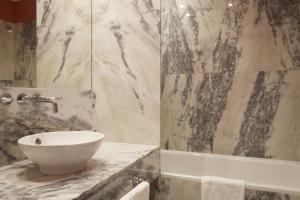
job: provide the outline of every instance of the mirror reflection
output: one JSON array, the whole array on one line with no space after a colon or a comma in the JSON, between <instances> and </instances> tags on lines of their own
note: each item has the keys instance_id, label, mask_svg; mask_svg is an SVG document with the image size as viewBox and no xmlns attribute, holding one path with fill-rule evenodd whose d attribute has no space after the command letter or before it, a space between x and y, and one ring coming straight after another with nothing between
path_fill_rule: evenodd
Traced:
<instances>
[{"instance_id":1,"label":"mirror reflection","mask_svg":"<svg viewBox=\"0 0 300 200\"><path fill-rule=\"evenodd\" d=\"M91 90L91 1L85 1L72 0L64 1L37 0L0 0L0 87L18 87L41 88L76 89L87 90Z\"/></svg>"}]
</instances>

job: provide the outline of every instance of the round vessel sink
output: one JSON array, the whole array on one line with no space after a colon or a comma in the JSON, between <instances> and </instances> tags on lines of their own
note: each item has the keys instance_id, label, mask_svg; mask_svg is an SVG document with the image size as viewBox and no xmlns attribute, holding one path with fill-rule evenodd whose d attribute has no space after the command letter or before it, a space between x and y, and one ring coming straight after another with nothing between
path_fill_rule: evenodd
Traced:
<instances>
[{"instance_id":1,"label":"round vessel sink","mask_svg":"<svg viewBox=\"0 0 300 200\"><path fill-rule=\"evenodd\" d=\"M85 131L64 131L62 132L49 132L37 134L26 136L18 140L19 146L25 155L32 161L38 165L39 169L42 174L51 175L64 174L71 173L85 169L87 165L88 160L94 155L100 146L104 137L102 133L97 132Z\"/></svg>"}]
</instances>

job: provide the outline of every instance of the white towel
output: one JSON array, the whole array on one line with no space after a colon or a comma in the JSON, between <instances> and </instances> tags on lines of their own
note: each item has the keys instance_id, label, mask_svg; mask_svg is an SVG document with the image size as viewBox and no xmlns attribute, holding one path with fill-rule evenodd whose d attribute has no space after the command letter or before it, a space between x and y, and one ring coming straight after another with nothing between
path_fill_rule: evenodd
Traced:
<instances>
[{"instance_id":1,"label":"white towel","mask_svg":"<svg viewBox=\"0 0 300 200\"><path fill-rule=\"evenodd\" d=\"M119 200L149 200L150 190L150 186L148 182L142 182L133 189L128 193Z\"/></svg>"},{"instance_id":2,"label":"white towel","mask_svg":"<svg viewBox=\"0 0 300 200\"><path fill-rule=\"evenodd\" d=\"M245 181L240 180L236 180L218 177L214 177L202 176L201 179L201 200L244 200L245 196Z\"/></svg>"}]
</instances>

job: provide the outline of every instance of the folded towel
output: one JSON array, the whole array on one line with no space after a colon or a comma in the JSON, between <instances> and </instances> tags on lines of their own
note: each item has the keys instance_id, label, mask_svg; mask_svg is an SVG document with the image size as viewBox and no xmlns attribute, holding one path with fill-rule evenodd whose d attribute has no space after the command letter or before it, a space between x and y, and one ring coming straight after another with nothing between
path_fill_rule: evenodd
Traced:
<instances>
[{"instance_id":1,"label":"folded towel","mask_svg":"<svg viewBox=\"0 0 300 200\"><path fill-rule=\"evenodd\" d=\"M214 177L202 176L201 179L201 200L244 200L245 196L245 181L240 180L236 180L218 177Z\"/></svg>"},{"instance_id":2,"label":"folded towel","mask_svg":"<svg viewBox=\"0 0 300 200\"><path fill-rule=\"evenodd\" d=\"M148 182L142 182L119 200L149 200L150 190L150 186Z\"/></svg>"}]
</instances>

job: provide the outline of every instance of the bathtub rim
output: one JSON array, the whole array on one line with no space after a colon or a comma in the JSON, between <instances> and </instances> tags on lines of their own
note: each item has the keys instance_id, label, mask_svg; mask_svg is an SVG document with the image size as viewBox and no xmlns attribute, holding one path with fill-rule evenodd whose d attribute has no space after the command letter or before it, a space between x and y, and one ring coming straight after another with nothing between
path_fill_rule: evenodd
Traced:
<instances>
[{"instance_id":1,"label":"bathtub rim","mask_svg":"<svg viewBox=\"0 0 300 200\"><path fill-rule=\"evenodd\" d=\"M204 157L207 158L219 158L240 161L245 161L246 159L249 161L257 161L270 164L293 165L300 166L300 162L296 161L283 160L263 158L247 157L218 154L204 153L192 152L188 152L172 150L165 150L161 149L161 160L163 156L163 154L183 155ZM266 192L271 192L292 195L299 197L298 196L300 197L300 188L290 187L285 187L281 185L262 184L253 182L247 182L246 180L246 189L247 189ZM161 175L166 177L169 178L192 181L201 183L201 176L192 175L188 175L180 173L166 172L166 170L162 167L163 165L161 164ZM225 178L229 178L227 177L222 177ZM161 163L163 163L162 159Z\"/></svg>"},{"instance_id":2,"label":"bathtub rim","mask_svg":"<svg viewBox=\"0 0 300 200\"><path fill-rule=\"evenodd\" d=\"M205 157L210 158L227 158L232 160L245 161L245 159L252 161L257 161L259 160L260 162L269 163L271 162L275 164L287 164L296 165L300 166L300 161L283 160L277 159L264 158L250 157L242 156L230 155L222 154L208 153L194 152L190 152L173 150L169 150L161 149L161 154L165 152L169 154L177 154L186 155L191 156L189 155Z\"/></svg>"}]
</instances>

